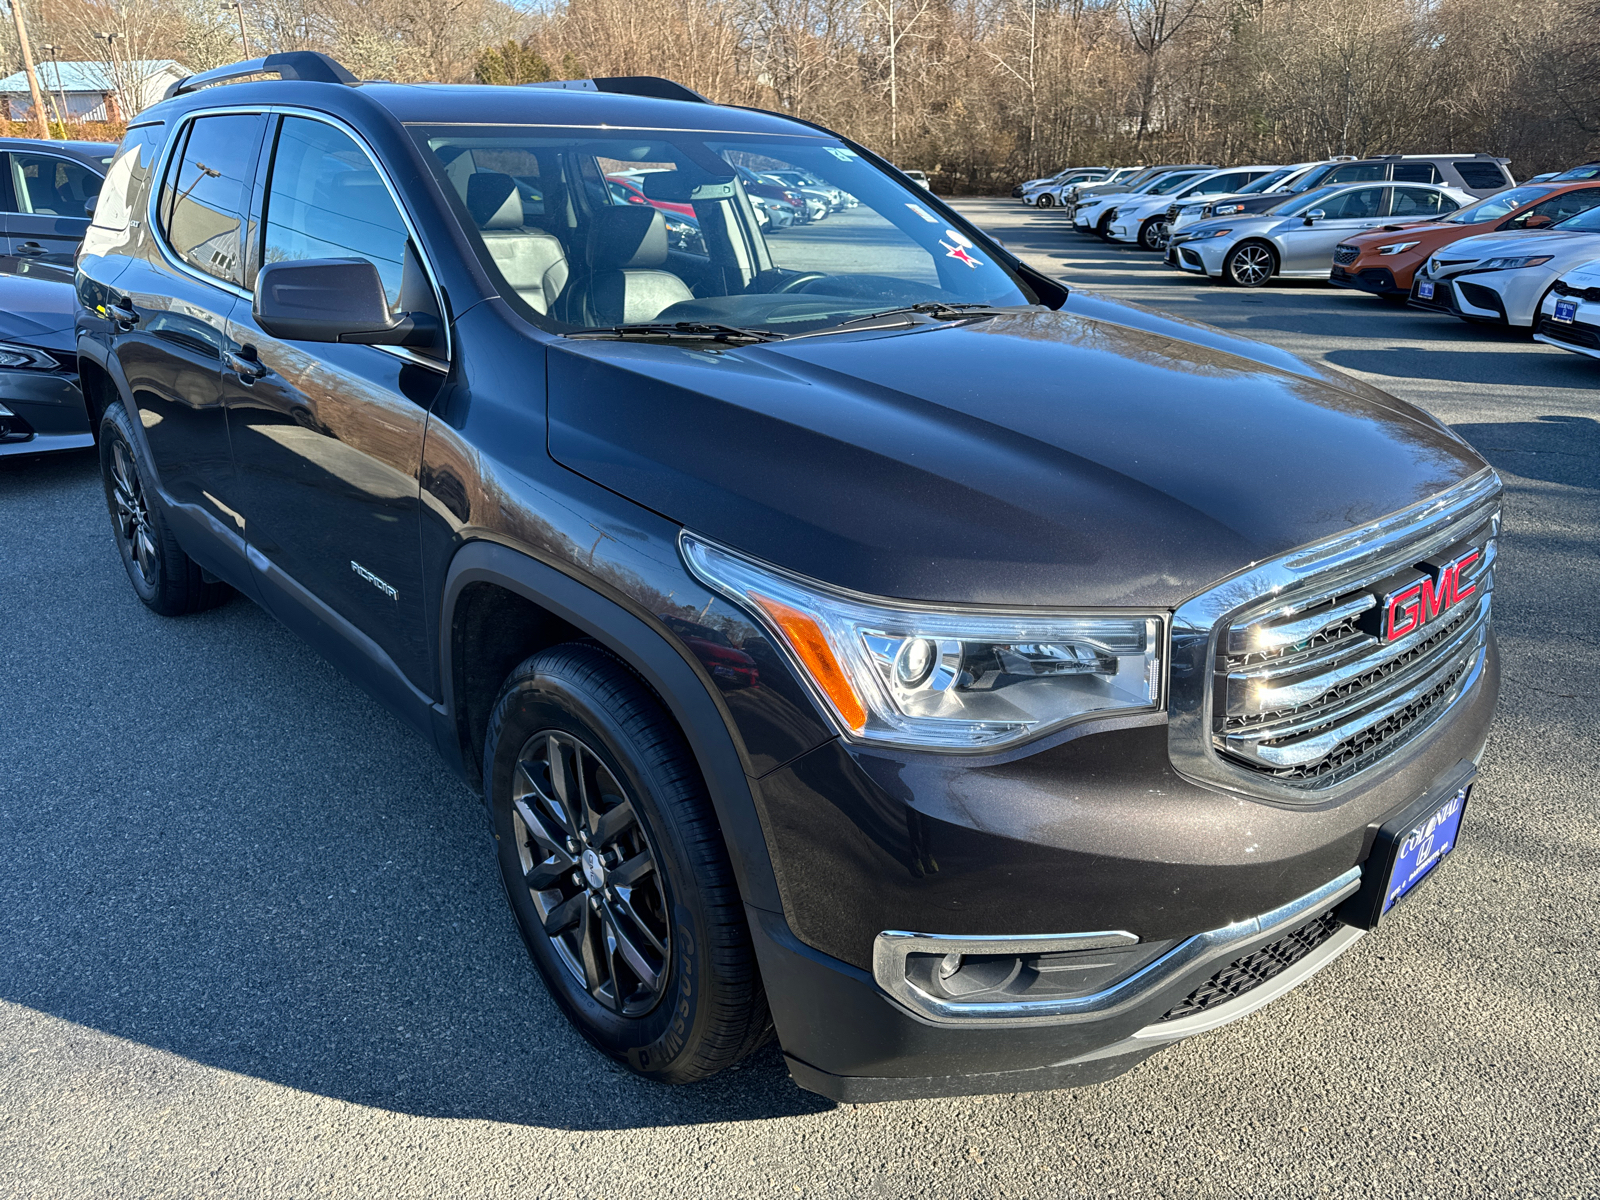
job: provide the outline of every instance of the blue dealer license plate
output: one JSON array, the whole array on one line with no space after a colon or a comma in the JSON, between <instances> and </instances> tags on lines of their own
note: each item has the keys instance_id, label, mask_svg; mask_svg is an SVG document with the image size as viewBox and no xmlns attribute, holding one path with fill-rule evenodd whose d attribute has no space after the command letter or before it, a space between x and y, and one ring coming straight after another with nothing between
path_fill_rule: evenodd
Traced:
<instances>
[{"instance_id":1,"label":"blue dealer license plate","mask_svg":"<svg viewBox=\"0 0 1600 1200\"><path fill-rule=\"evenodd\" d=\"M1567 299L1557 300L1554 309L1553 318L1556 322L1565 323L1573 323L1577 309L1577 302Z\"/></svg>"},{"instance_id":2,"label":"blue dealer license plate","mask_svg":"<svg viewBox=\"0 0 1600 1200\"><path fill-rule=\"evenodd\" d=\"M1417 287L1417 291L1419 299L1430 300L1434 298L1435 290L1435 284L1431 281L1420 281Z\"/></svg>"},{"instance_id":3,"label":"blue dealer license plate","mask_svg":"<svg viewBox=\"0 0 1600 1200\"><path fill-rule=\"evenodd\" d=\"M1386 913L1435 869L1456 846L1469 788L1463 788L1451 798L1429 813L1406 833L1399 843L1385 889L1379 915Z\"/></svg>"}]
</instances>

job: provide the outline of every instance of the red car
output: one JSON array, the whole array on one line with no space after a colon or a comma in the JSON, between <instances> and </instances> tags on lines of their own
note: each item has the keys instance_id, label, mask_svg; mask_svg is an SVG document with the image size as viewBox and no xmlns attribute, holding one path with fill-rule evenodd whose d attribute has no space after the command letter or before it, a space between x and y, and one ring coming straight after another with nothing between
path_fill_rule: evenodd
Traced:
<instances>
[{"instance_id":1,"label":"red car","mask_svg":"<svg viewBox=\"0 0 1600 1200\"><path fill-rule=\"evenodd\" d=\"M692 205L648 198L635 180L628 176L606 175L614 199L624 203L640 205L649 205L661 210L678 214L692 218L696 215Z\"/></svg>"}]
</instances>

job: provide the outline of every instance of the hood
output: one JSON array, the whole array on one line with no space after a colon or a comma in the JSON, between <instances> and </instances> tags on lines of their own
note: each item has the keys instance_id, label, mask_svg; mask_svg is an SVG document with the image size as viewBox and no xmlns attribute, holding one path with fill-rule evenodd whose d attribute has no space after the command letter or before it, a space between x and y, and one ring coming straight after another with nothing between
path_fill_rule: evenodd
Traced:
<instances>
[{"instance_id":1,"label":"hood","mask_svg":"<svg viewBox=\"0 0 1600 1200\"><path fill-rule=\"evenodd\" d=\"M1441 252L1441 256L1451 261L1477 261L1486 258L1525 252L1549 250L1554 253L1593 251L1600 256L1600 234L1589 232L1568 232L1540 229L1476 235L1454 242Z\"/></svg>"},{"instance_id":2,"label":"hood","mask_svg":"<svg viewBox=\"0 0 1600 1200\"><path fill-rule=\"evenodd\" d=\"M35 259L0 256L0 341L15 341L53 351L76 352L74 325L77 309L77 299L71 269Z\"/></svg>"},{"instance_id":3,"label":"hood","mask_svg":"<svg viewBox=\"0 0 1600 1200\"><path fill-rule=\"evenodd\" d=\"M1483 461L1464 443L1418 410L1338 374L1213 330L1075 293L1068 312L1031 311L964 323L931 323L901 332L828 336L729 349L582 340L559 342L549 356L549 451L565 466L708 537L806 575L870 594L949 603L1170 606L1251 563L1405 507L1483 469Z\"/></svg>"},{"instance_id":4,"label":"hood","mask_svg":"<svg viewBox=\"0 0 1600 1200\"><path fill-rule=\"evenodd\" d=\"M1600 261L1592 260L1586 262L1567 272L1563 277L1563 282L1570 282L1584 288L1600 285Z\"/></svg>"}]
</instances>

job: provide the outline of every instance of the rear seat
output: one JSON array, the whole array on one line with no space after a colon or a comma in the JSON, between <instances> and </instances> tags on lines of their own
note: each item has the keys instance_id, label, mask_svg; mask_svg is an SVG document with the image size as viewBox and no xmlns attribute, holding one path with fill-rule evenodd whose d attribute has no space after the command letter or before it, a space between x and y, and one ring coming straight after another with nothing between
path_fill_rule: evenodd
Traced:
<instances>
[{"instance_id":1,"label":"rear seat","mask_svg":"<svg viewBox=\"0 0 1600 1200\"><path fill-rule=\"evenodd\" d=\"M503 173L478 171L467 177L465 202L498 269L517 294L540 314L546 314L568 283L569 269L562 243L550 233L524 225L523 206L513 177Z\"/></svg>"}]
</instances>

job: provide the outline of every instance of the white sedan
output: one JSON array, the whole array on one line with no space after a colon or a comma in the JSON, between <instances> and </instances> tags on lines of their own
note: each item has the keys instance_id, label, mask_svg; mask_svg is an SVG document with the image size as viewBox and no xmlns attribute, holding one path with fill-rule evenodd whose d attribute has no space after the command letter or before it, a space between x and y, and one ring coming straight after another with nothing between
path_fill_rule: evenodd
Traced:
<instances>
[{"instance_id":1,"label":"white sedan","mask_svg":"<svg viewBox=\"0 0 1600 1200\"><path fill-rule=\"evenodd\" d=\"M1107 233L1111 241L1135 242L1143 249L1157 251L1165 249L1170 208L1187 200L1201 201L1206 198L1237 193L1260 178L1276 172L1278 168L1266 165L1222 169L1203 173L1165 196L1148 196L1118 204L1107 224Z\"/></svg>"},{"instance_id":2,"label":"white sedan","mask_svg":"<svg viewBox=\"0 0 1600 1200\"><path fill-rule=\"evenodd\" d=\"M1541 304L1540 319L1535 327L1534 340L1600 359L1600 258L1568 272L1551 287Z\"/></svg>"},{"instance_id":3,"label":"white sedan","mask_svg":"<svg viewBox=\"0 0 1600 1200\"><path fill-rule=\"evenodd\" d=\"M1600 208L1595 208L1547 228L1488 234L1466 238L1439 249L1416 272L1410 295L1411 306L1455 315L1465 320L1524 328L1534 326L1546 298L1558 280L1600 256Z\"/></svg>"}]
</instances>

